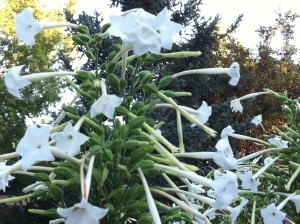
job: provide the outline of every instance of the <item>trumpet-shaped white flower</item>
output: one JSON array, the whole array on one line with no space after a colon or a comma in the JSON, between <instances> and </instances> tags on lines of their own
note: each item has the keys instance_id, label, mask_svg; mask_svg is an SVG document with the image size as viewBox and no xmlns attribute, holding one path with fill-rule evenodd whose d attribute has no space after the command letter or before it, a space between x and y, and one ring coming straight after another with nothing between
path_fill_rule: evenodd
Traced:
<instances>
[{"instance_id":1,"label":"trumpet-shaped white flower","mask_svg":"<svg viewBox=\"0 0 300 224\"><path fill-rule=\"evenodd\" d=\"M98 224L100 219L101 219L107 214L108 210L109 209L105 209L94 206L88 202L88 198L90 190L92 172L95 156L92 156L89 163L86 178L85 177L83 170L84 162L84 158L83 160L80 168L81 184L81 188L82 198L81 202L76 204L72 207L64 209L62 208L57 208L57 212L58 214L66 219L65 223L68 224Z\"/></svg>"},{"instance_id":2,"label":"trumpet-shaped white flower","mask_svg":"<svg viewBox=\"0 0 300 224\"><path fill-rule=\"evenodd\" d=\"M6 165L7 160L0 162L0 190L3 190L5 193L6 187L10 187L9 186L8 182L13 179L16 178L10 175L11 167L7 166Z\"/></svg>"},{"instance_id":3,"label":"trumpet-shaped white flower","mask_svg":"<svg viewBox=\"0 0 300 224\"><path fill-rule=\"evenodd\" d=\"M48 142L50 135L50 134L52 127L51 125L45 125L41 126L33 125L28 127L26 132L23 138L22 138L17 146L16 151L22 158L22 168L23 170L27 170L30 166L37 162L42 161L53 161L54 157L51 152L51 149Z\"/></svg>"},{"instance_id":4,"label":"trumpet-shaped white flower","mask_svg":"<svg viewBox=\"0 0 300 224\"><path fill-rule=\"evenodd\" d=\"M71 123L68 123L67 125L62 132L55 133L51 138L55 140L56 140L56 148L57 148L67 153L68 155L73 156L77 155L80 151L80 146L86 142L86 141L90 138L85 135L75 130Z\"/></svg>"},{"instance_id":5,"label":"trumpet-shaped white flower","mask_svg":"<svg viewBox=\"0 0 300 224\"><path fill-rule=\"evenodd\" d=\"M66 26L77 28L78 26L74 24L68 23L55 22L43 23L36 21L34 17L33 16L32 8L25 8L21 13L17 14L15 21L15 27L17 38L21 41L22 41L27 45L31 46L35 44L34 36L38 33L43 29L53 28L57 27Z\"/></svg>"},{"instance_id":6,"label":"trumpet-shaped white flower","mask_svg":"<svg viewBox=\"0 0 300 224\"><path fill-rule=\"evenodd\" d=\"M99 208L99 207L91 205L85 198L82 198L81 202L76 204L72 207L64 209L60 208L57 209L57 213L61 216L65 218L66 218L65 224L98 224L100 219L101 219L105 216L108 211L108 209Z\"/></svg>"},{"instance_id":7,"label":"trumpet-shaped white flower","mask_svg":"<svg viewBox=\"0 0 300 224\"><path fill-rule=\"evenodd\" d=\"M232 108L232 112L238 112L238 111L242 113L243 111L243 106L241 104L240 99L235 99L231 101L230 108Z\"/></svg>"},{"instance_id":8,"label":"trumpet-shaped white flower","mask_svg":"<svg viewBox=\"0 0 300 224\"><path fill-rule=\"evenodd\" d=\"M282 222L284 219L286 215L285 213L280 211L275 205L273 202L272 204L271 204L265 208L264 208L260 210L262 218L263 216L264 224L282 224Z\"/></svg>"},{"instance_id":9,"label":"trumpet-shaped white flower","mask_svg":"<svg viewBox=\"0 0 300 224\"><path fill-rule=\"evenodd\" d=\"M195 111L197 113L193 113L190 115L202 123L205 124L208 120L212 113L212 107L208 105L205 101L202 101L202 105ZM193 124L190 126L193 127L197 125Z\"/></svg>"},{"instance_id":10,"label":"trumpet-shaped white flower","mask_svg":"<svg viewBox=\"0 0 300 224\"><path fill-rule=\"evenodd\" d=\"M231 103L230 108L232 108L232 111L235 112L236 112L240 111L242 114L243 110L243 107L240 102L240 101L248 99L257 97L257 96L266 94L270 94L270 92L266 92L268 91L264 92L259 92L248 94L237 99L232 100Z\"/></svg>"},{"instance_id":11,"label":"trumpet-shaped white flower","mask_svg":"<svg viewBox=\"0 0 300 224\"><path fill-rule=\"evenodd\" d=\"M16 97L20 99L21 99L21 95L19 90L25 87L30 84L32 83L23 77L19 75L24 65L20 65L22 66L16 66L11 68L7 74L5 74L4 78L5 84L7 88L8 92L9 92Z\"/></svg>"},{"instance_id":12,"label":"trumpet-shaped white flower","mask_svg":"<svg viewBox=\"0 0 300 224\"><path fill-rule=\"evenodd\" d=\"M170 50L172 47L173 42L172 37L178 33L183 29L183 26L170 20L170 17L167 8L165 7L155 18L155 22L150 24L153 26L152 28L157 31L160 39L161 45L163 48Z\"/></svg>"},{"instance_id":13,"label":"trumpet-shaped white flower","mask_svg":"<svg viewBox=\"0 0 300 224\"><path fill-rule=\"evenodd\" d=\"M217 150L214 155L213 158L214 162L222 168L222 169L227 170L235 169L237 164L237 160L234 158L231 146L230 145L228 138L221 138L217 143L215 147Z\"/></svg>"},{"instance_id":14,"label":"trumpet-shaped white flower","mask_svg":"<svg viewBox=\"0 0 300 224\"><path fill-rule=\"evenodd\" d=\"M256 116L252 119L251 123L255 124L257 127L260 123L261 125L262 119L262 115L261 114Z\"/></svg>"},{"instance_id":15,"label":"trumpet-shaped white flower","mask_svg":"<svg viewBox=\"0 0 300 224\"><path fill-rule=\"evenodd\" d=\"M238 63L237 62L233 62L227 72L227 73L231 78L232 79L228 82L233 86L236 86L240 78L240 67Z\"/></svg>"},{"instance_id":16,"label":"trumpet-shaped white flower","mask_svg":"<svg viewBox=\"0 0 300 224\"><path fill-rule=\"evenodd\" d=\"M221 134L221 138L228 138L229 135L235 132L233 128L232 129L231 125L228 126L222 130Z\"/></svg>"},{"instance_id":17,"label":"trumpet-shaped white flower","mask_svg":"<svg viewBox=\"0 0 300 224\"><path fill-rule=\"evenodd\" d=\"M288 143L290 142L282 140L280 136L276 136L273 138L268 139L268 142L271 144L275 145L280 148L288 148Z\"/></svg>"},{"instance_id":18,"label":"trumpet-shaped white flower","mask_svg":"<svg viewBox=\"0 0 300 224\"><path fill-rule=\"evenodd\" d=\"M248 203L249 201L246 199L242 197L241 200L242 198L242 200L239 205L233 208L229 207L227 209L231 214L231 224L234 224L238 217L240 213L243 209Z\"/></svg>"},{"instance_id":19,"label":"trumpet-shaped white flower","mask_svg":"<svg viewBox=\"0 0 300 224\"><path fill-rule=\"evenodd\" d=\"M257 192L258 188L258 187L260 184L260 182L252 178L253 175L251 170L250 170L243 173L238 173L238 177L242 180L242 187L243 189L247 189L253 192Z\"/></svg>"},{"instance_id":20,"label":"trumpet-shaped white flower","mask_svg":"<svg viewBox=\"0 0 300 224\"><path fill-rule=\"evenodd\" d=\"M231 204L234 199L238 196L237 192L238 188L237 177L233 172L226 170L226 174L222 173L217 170L215 170L214 175L214 181L211 186L213 187L214 191L215 202L212 205L213 208L220 209L224 209Z\"/></svg>"},{"instance_id":21,"label":"trumpet-shaped white flower","mask_svg":"<svg viewBox=\"0 0 300 224\"><path fill-rule=\"evenodd\" d=\"M90 110L91 117L94 117L100 114L104 114L107 118L112 119L114 114L115 108L121 105L123 101L123 98L115 95L107 95L106 89L105 82L102 78L101 81L101 86L102 94L100 98L91 106L91 112Z\"/></svg>"},{"instance_id":22,"label":"trumpet-shaped white flower","mask_svg":"<svg viewBox=\"0 0 300 224\"><path fill-rule=\"evenodd\" d=\"M295 204L296 208L296 212L299 213L300 213L300 195L296 195L291 198L291 199Z\"/></svg>"},{"instance_id":23,"label":"trumpet-shaped white flower","mask_svg":"<svg viewBox=\"0 0 300 224\"><path fill-rule=\"evenodd\" d=\"M162 47L167 49L171 49L173 43L172 38L177 33L182 29L181 25L174 22L170 21L170 17L166 8L165 8L156 16L155 16L141 9L131 11L121 16L111 16L110 19L111 26L106 33L116 36L120 37L123 41L125 43L133 48L135 54L139 56L149 51L153 53L159 54Z\"/></svg>"},{"instance_id":24,"label":"trumpet-shaped white flower","mask_svg":"<svg viewBox=\"0 0 300 224\"><path fill-rule=\"evenodd\" d=\"M38 22L34 19L32 9L30 8L25 8L21 13L16 16L15 24L15 28L17 36L17 38L25 43L25 44L30 46L35 44L34 36L38 33L43 29L43 26Z\"/></svg>"}]
</instances>

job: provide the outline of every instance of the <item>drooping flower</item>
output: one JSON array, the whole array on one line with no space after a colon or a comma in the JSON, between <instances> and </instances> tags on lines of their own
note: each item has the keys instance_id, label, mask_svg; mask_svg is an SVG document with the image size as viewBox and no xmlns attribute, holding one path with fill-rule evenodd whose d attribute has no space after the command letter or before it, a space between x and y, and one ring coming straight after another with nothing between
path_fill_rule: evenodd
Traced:
<instances>
[{"instance_id":1,"label":"drooping flower","mask_svg":"<svg viewBox=\"0 0 300 224\"><path fill-rule=\"evenodd\" d=\"M11 167L10 166L6 166L7 160L0 162L0 190L3 190L5 193L6 187L10 187L9 186L8 182L13 179L16 178L10 175L11 169Z\"/></svg>"},{"instance_id":2,"label":"drooping flower","mask_svg":"<svg viewBox=\"0 0 300 224\"><path fill-rule=\"evenodd\" d=\"M227 170L226 173L222 173L215 169L214 174L214 180L211 186L213 187L214 193L215 201L212 205L213 208L219 209L223 209L230 205L234 199L238 196L237 192L238 188L237 177L233 172Z\"/></svg>"},{"instance_id":3,"label":"drooping flower","mask_svg":"<svg viewBox=\"0 0 300 224\"><path fill-rule=\"evenodd\" d=\"M56 141L56 148L57 148L65 152L69 155L73 156L77 155L80 151L80 146L86 142L86 141L90 138L85 135L75 130L71 123L68 123L67 125L62 132L60 132L56 133L50 137Z\"/></svg>"},{"instance_id":4,"label":"drooping flower","mask_svg":"<svg viewBox=\"0 0 300 224\"><path fill-rule=\"evenodd\" d=\"M75 28L79 26L69 23L54 22L44 23L38 22L33 16L33 12L32 8L25 8L21 13L17 14L15 21L15 27L17 38L21 41L22 41L27 45L31 46L35 44L34 36L38 33L43 29L54 28L56 27L67 26Z\"/></svg>"},{"instance_id":5,"label":"drooping flower","mask_svg":"<svg viewBox=\"0 0 300 224\"><path fill-rule=\"evenodd\" d=\"M285 213L278 210L274 203L272 203L265 208L261 209L261 215L263 218L265 224L282 224L282 222L284 219L286 215Z\"/></svg>"},{"instance_id":6,"label":"drooping flower","mask_svg":"<svg viewBox=\"0 0 300 224\"><path fill-rule=\"evenodd\" d=\"M242 187L243 189L247 189L253 192L257 192L258 188L258 187L260 184L260 182L252 178L253 175L251 170L250 170L243 173L238 173L238 177L242 180Z\"/></svg>"},{"instance_id":7,"label":"drooping flower","mask_svg":"<svg viewBox=\"0 0 300 224\"><path fill-rule=\"evenodd\" d=\"M19 75L24 65L19 65L21 66L16 66L11 68L7 74L5 74L4 78L5 84L7 88L8 92L9 92L16 97L20 99L21 99L21 95L19 90L25 87L30 84L32 83L23 77Z\"/></svg>"},{"instance_id":8,"label":"drooping flower","mask_svg":"<svg viewBox=\"0 0 300 224\"><path fill-rule=\"evenodd\" d=\"M217 143L215 147L217 150L214 154L213 158L214 162L222 168L222 169L227 170L235 169L237 164L237 160L234 158L231 146L230 145L228 138L221 138Z\"/></svg>"},{"instance_id":9,"label":"drooping flower","mask_svg":"<svg viewBox=\"0 0 300 224\"><path fill-rule=\"evenodd\" d=\"M28 127L24 136L20 141L18 145L17 146L16 151L22 158L22 168L23 170L27 170L30 166L37 162L42 161L53 161L54 157L51 152L51 149L48 142L50 135L50 134L52 127L51 125L45 125L41 126L35 125L33 125Z\"/></svg>"},{"instance_id":10,"label":"drooping flower","mask_svg":"<svg viewBox=\"0 0 300 224\"><path fill-rule=\"evenodd\" d=\"M221 138L228 138L229 135L235 132L231 125L228 126L222 130L221 134Z\"/></svg>"},{"instance_id":11,"label":"drooping flower","mask_svg":"<svg viewBox=\"0 0 300 224\"><path fill-rule=\"evenodd\" d=\"M288 143L290 142L282 140L280 136L276 136L273 138L268 139L268 142L273 145L275 145L280 148L288 148Z\"/></svg>"},{"instance_id":12,"label":"drooping flower","mask_svg":"<svg viewBox=\"0 0 300 224\"><path fill-rule=\"evenodd\" d=\"M43 26L38 22L34 19L33 15L32 8L25 8L23 11L16 16L15 24L15 28L17 36L18 39L26 44L30 46L35 44L34 36L38 33L43 29Z\"/></svg>"},{"instance_id":13,"label":"drooping flower","mask_svg":"<svg viewBox=\"0 0 300 224\"><path fill-rule=\"evenodd\" d=\"M262 115L261 114L256 116L252 119L251 123L255 124L257 127L260 123L261 125L262 119Z\"/></svg>"},{"instance_id":14,"label":"drooping flower","mask_svg":"<svg viewBox=\"0 0 300 224\"><path fill-rule=\"evenodd\" d=\"M76 204L72 207L64 209L60 208L57 208L57 213L61 216L65 218L66 218L65 224L98 224L100 219L101 219L105 216L108 211L108 209L99 208L99 207L91 205L85 198L82 198L81 202Z\"/></svg>"},{"instance_id":15,"label":"drooping flower","mask_svg":"<svg viewBox=\"0 0 300 224\"><path fill-rule=\"evenodd\" d=\"M197 113L193 113L190 115L202 123L205 124L208 120L212 113L212 107L207 105L208 104L204 101L202 101L202 105L195 111ZM193 127L197 125L193 124L190 126Z\"/></svg>"},{"instance_id":16,"label":"drooping flower","mask_svg":"<svg viewBox=\"0 0 300 224\"><path fill-rule=\"evenodd\" d=\"M257 96L266 94L270 94L270 92L266 92L268 91L264 92L259 92L248 94L239 98L235 99L231 101L230 108L232 108L233 113L234 112L238 112L238 111L242 113L243 111L243 107L240 102L240 101L248 99L257 97Z\"/></svg>"},{"instance_id":17,"label":"drooping flower","mask_svg":"<svg viewBox=\"0 0 300 224\"><path fill-rule=\"evenodd\" d=\"M228 82L233 86L236 86L240 78L240 67L238 63L237 62L233 62L227 72L227 73L231 78L232 79Z\"/></svg>"},{"instance_id":18,"label":"drooping flower","mask_svg":"<svg viewBox=\"0 0 300 224\"><path fill-rule=\"evenodd\" d=\"M100 98L91 106L91 110L90 113L92 118L100 114L104 114L107 118L112 119L114 114L115 108L121 105L123 101L123 98L115 95L108 95L106 89L105 82L102 78L101 80L101 86L102 94Z\"/></svg>"}]
</instances>

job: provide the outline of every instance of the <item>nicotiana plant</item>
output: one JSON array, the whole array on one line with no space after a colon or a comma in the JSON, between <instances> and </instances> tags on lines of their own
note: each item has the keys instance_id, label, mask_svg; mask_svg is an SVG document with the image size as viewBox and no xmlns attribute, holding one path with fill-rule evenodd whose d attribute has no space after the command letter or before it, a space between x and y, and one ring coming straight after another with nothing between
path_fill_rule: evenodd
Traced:
<instances>
[{"instance_id":1,"label":"nicotiana plant","mask_svg":"<svg viewBox=\"0 0 300 224\"><path fill-rule=\"evenodd\" d=\"M189 92L175 92L167 89L170 82L185 75L198 74L226 74L230 76L229 84L237 86L240 76L240 66L236 61L228 68L202 68L184 71L174 74L155 74L151 71L141 69L143 65L170 58L198 57L201 52L183 52L161 53L162 48L169 50L172 48L172 37L184 27L170 20L168 10L164 9L156 16L141 9L132 9L119 16L111 16L111 23L102 26L102 32L91 36L87 27L66 23L40 23L34 19L31 9L27 8L16 16L16 36L27 45L33 45L35 35L44 29L67 26L77 30L72 40L84 48L86 56L94 62L95 71L49 72L21 75L24 65L18 65L10 69L4 76L7 91L22 100L22 89L33 82L60 76L64 78L77 94L70 104L63 106L61 113L52 124L37 124L29 126L24 136L16 145L16 152L0 155L0 189L5 191L18 175L26 175L32 177L32 184L23 189L23 195L0 200L1 204L15 202L31 198L42 200L53 200L48 209L29 209L33 213L48 216L51 223L93 224L102 223L224 223L253 223L263 222L267 224L282 223L286 218L295 223L300 210L299 181L300 166L299 99L289 99L283 94L274 92L268 89L232 100L230 106L234 112L243 112L241 101L267 94L277 98L281 102L288 121L284 127L275 128L277 135L260 139L235 133L231 126L225 127L218 137L216 131L205 125L213 110L204 100L200 108L189 108L176 102L175 97L190 96ZM183 141L185 136L181 121L182 116L188 120L193 128L202 128L210 137L219 138L214 151L185 152ZM161 134L159 128L164 124L157 120L150 119L147 114L159 107L168 107L177 111L178 146L173 144ZM240 158L236 158L230 143L231 138L252 142L260 146L260 150ZM102 41L110 35L120 37L122 45L114 44L114 50L109 55L107 61L98 61ZM215 167L207 174L198 171L202 168L187 163L184 158L214 161ZM84 115L73 104L78 97L91 109ZM251 120L256 126L263 124L262 115L258 115ZM74 200L69 200L67 196L71 192L77 192ZM81 80L79 86L74 82L74 78Z\"/></svg>"}]
</instances>

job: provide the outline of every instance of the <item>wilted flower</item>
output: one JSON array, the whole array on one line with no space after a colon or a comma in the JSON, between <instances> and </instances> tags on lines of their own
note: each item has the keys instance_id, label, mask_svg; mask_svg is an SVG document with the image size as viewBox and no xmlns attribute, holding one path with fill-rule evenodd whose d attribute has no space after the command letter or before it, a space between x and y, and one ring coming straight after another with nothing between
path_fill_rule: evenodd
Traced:
<instances>
[{"instance_id":1,"label":"wilted flower","mask_svg":"<svg viewBox=\"0 0 300 224\"><path fill-rule=\"evenodd\" d=\"M256 97L260 95L269 94L269 92L256 92L258 93L254 93L248 94L239 98L235 99L231 101L230 108L232 108L233 113L234 112L238 112L238 111L242 113L243 111L243 107L240 102L240 101Z\"/></svg>"},{"instance_id":2,"label":"wilted flower","mask_svg":"<svg viewBox=\"0 0 300 224\"><path fill-rule=\"evenodd\" d=\"M20 99L21 99L21 95L19 90L25 87L30 84L32 83L23 77L19 75L24 65L20 65L22 66L16 66L11 68L7 74L5 74L4 79L7 89L11 94Z\"/></svg>"}]
</instances>

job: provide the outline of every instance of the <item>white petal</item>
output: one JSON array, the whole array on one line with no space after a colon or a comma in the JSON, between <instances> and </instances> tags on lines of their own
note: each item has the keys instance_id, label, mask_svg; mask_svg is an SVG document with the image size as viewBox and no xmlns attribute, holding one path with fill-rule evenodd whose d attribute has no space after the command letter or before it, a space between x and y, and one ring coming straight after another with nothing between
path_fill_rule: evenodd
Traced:
<instances>
[{"instance_id":1,"label":"white petal","mask_svg":"<svg viewBox=\"0 0 300 224\"><path fill-rule=\"evenodd\" d=\"M75 130L71 123L68 123L67 125L62 132L55 133L51 138L55 140L56 140L56 148L57 148L67 153L68 155L73 156L77 155L80 151L80 146L86 142L86 141L90 138L85 135Z\"/></svg>"},{"instance_id":2,"label":"white petal","mask_svg":"<svg viewBox=\"0 0 300 224\"><path fill-rule=\"evenodd\" d=\"M232 108L232 112L238 112L238 111L242 113L243 111L243 106L241 104L239 99L235 99L231 101L231 102L230 108Z\"/></svg>"},{"instance_id":3,"label":"white petal","mask_svg":"<svg viewBox=\"0 0 300 224\"><path fill-rule=\"evenodd\" d=\"M28 85L32 83L19 75L21 71L21 69L25 66L23 65L19 66L16 66L10 69L10 70L4 77L5 84L7 88L7 89L11 94L20 99L21 99L21 95L19 89L23 88Z\"/></svg>"},{"instance_id":4,"label":"white petal","mask_svg":"<svg viewBox=\"0 0 300 224\"><path fill-rule=\"evenodd\" d=\"M230 67L230 68L227 73L231 78L230 82L229 83L234 86L237 85L238 82L240 78L240 67L238 63L237 62L233 62Z\"/></svg>"},{"instance_id":5,"label":"white petal","mask_svg":"<svg viewBox=\"0 0 300 224\"><path fill-rule=\"evenodd\" d=\"M25 8L21 13L16 16L15 24L15 28L18 39L26 44L30 46L35 44L34 37L34 36L42 30L42 25L35 20L33 16L32 9L30 8Z\"/></svg>"}]
</instances>

